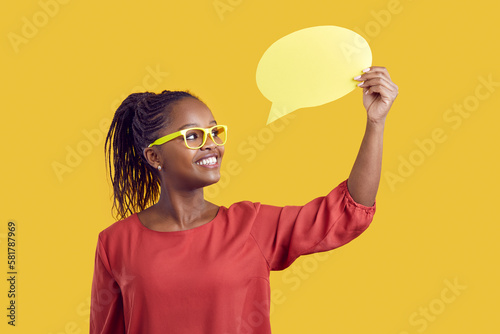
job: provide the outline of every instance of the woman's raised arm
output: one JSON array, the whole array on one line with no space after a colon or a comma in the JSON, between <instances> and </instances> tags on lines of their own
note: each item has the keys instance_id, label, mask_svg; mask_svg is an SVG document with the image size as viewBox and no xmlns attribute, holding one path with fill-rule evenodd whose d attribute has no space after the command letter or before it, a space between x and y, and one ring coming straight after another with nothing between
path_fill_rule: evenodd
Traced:
<instances>
[{"instance_id":1,"label":"woman's raised arm","mask_svg":"<svg viewBox=\"0 0 500 334\"><path fill-rule=\"evenodd\" d=\"M365 132L358 154L348 179L347 183L349 192L352 198L357 202L366 206L371 206L374 204L379 185L381 174L382 157L383 147L383 135L386 117L394 101L398 94L398 86L393 83L386 68L377 66L373 66L365 70L363 74L354 78L355 80L362 81L358 86L363 88L363 103L367 113L367 120Z\"/></svg>"}]
</instances>

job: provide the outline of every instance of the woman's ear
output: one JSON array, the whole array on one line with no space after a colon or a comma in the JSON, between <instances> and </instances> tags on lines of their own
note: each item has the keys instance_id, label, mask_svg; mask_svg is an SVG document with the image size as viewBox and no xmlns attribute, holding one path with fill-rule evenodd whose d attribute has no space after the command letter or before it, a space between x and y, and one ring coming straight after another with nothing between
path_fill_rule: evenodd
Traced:
<instances>
[{"instance_id":1,"label":"woman's ear","mask_svg":"<svg viewBox=\"0 0 500 334\"><path fill-rule=\"evenodd\" d=\"M160 162L159 156L154 148L155 147L147 147L149 148L145 148L143 153L146 160L149 164L151 166L156 169L161 165L161 160Z\"/></svg>"}]
</instances>

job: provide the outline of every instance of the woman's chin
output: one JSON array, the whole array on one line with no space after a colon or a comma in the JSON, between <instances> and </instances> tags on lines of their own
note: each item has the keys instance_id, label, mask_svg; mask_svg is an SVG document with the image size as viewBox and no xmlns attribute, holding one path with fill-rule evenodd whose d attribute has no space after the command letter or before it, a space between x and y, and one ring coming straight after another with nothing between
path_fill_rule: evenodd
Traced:
<instances>
[{"instance_id":1,"label":"woman's chin","mask_svg":"<svg viewBox=\"0 0 500 334\"><path fill-rule=\"evenodd\" d=\"M221 178L221 176L219 172L215 173L212 173L214 174L209 177L208 177L203 180L202 187L207 187L215 184L219 182Z\"/></svg>"}]
</instances>

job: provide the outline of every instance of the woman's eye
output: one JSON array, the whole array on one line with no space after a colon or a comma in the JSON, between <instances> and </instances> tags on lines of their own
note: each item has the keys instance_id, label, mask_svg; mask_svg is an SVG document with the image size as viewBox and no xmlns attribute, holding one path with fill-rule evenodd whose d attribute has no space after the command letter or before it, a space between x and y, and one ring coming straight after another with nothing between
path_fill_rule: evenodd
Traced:
<instances>
[{"instance_id":1,"label":"woman's eye","mask_svg":"<svg viewBox=\"0 0 500 334\"><path fill-rule=\"evenodd\" d=\"M214 130L212 133L213 138L214 137L218 137L219 131L218 130Z\"/></svg>"},{"instance_id":2,"label":"woman's eye","mask_svg":"<svg viewBox=\"0 0 500 334\"><path fill-rule=\"evenodd\" d=\"M194 133L192 134L186 134L186 139L189 140L196 140L198 137L198 135Z\"/></svg>"}]
</instances>

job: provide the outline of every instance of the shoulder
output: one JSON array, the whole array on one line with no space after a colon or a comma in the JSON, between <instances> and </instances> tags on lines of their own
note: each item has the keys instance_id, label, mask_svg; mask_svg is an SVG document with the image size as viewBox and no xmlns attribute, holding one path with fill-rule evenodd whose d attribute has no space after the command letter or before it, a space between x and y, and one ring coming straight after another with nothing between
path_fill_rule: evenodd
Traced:
<instances>
[{"instance_id":1,"label":"shoulder","mask_svg":"<svg viewBox=\"0 0 500 334\"><path fill-rule=\"evenodd\" d=\"M269 219L273 219L278 216L279 216L283 209L283 207L275 206L274 205L262 204L261 202L242 201L233 203L228 209L224 208L225 212L224 213L228 220L228 221L232 221L237 220L244 224L254 225L257 222L261 222L266 223Z\"/></svg>"},{"instance_id":2,"label":"shoulder","mask_svg":"<svg viewBox=\"0 0 500 334\"><path fill-rule=\"evenodd\" d=\"M223 207L220 208L225 210L227 215L230 216L244 216L248 217L248 216L258 212L260 208L261 204L260 202L242 201L240 201L232 204L227 208L222 206Z\"/></svg>"},{"instance_id":3,"label":"shoulder","mask_svg":"<svg viewBox=\"0 0 500 334\"><path fill-rule=\"evenodd\" d=\"M117 221L101 231L99 234L100 241L106 244L113 241L118 240L126 240L132 235L137 234L138 227L137 224L137 214L135 213L121 220Z\"/></svg>"}]
</instances>

